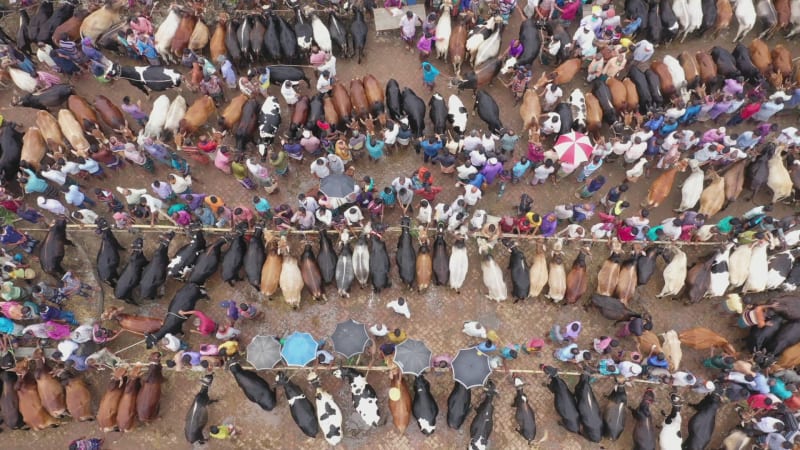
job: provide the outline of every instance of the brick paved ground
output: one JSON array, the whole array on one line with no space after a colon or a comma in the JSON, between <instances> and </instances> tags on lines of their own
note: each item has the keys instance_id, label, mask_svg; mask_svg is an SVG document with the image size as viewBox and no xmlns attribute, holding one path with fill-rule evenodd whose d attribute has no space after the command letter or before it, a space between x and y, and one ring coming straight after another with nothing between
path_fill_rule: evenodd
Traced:
<instances>
[{"instance_id":1,"label":"brick paved ground","mask_svg":"<svg viewBox=\"0 0 800 450\"><path fill-rule=\"evenodd\" d=\"M291 311L280 298L262 304L266 314L263 320L242 326L244 341L257 334L285 334L295 330L310 331L320 338L331 334L337 322L351 318L370 324L380 322L404 328L409 336L425 341L435 354L454 353L459 348L477 343L460 332L462 321L475 319L496 330L505 341L521 343L532 337L545 337L552 324L581 319L585 326L580 343L587 348L592 337L614 332L613 324L581 306L557 306L541 298L515 304L508 302L499 305L485 299L476 250L471 246L469 280L460 295L434 286L421 295L395 287L377 296L356 287L351 299L341 299L328 288L329 303L321 305L304 298L300 311ZM327 448L323 439L307 440L292 423L283 393L279 393L279 407L267 414L246 400L230 378L229 374L219 374L211 389L211 396L221 400L210 407L211 424L232 416L243 431L237 440L223 444L215 442L208 448ZM446 449L466 447L469 437L468 429L473 413L459 432L446 429L446 401L453 382L448 374L428 375L440 409L438 428L433 436L424 438L413 422L404 434L396 432L390 422L374 430L363 430L353 416L347 386L329 376L322 374L323 386L334 395L347 416L343 448L414 449ZM186 448L182 433L183 417L200 382L198 373L169 374L162 401L161 420L127 434L111 433L105 436L111 449L131 449L146 446L153 449ZM635 310L647 309L656 320L655 331L680 330L699 325L708 326L731 338L739 337L731 319L721 313L717 300L686 307L680 301L656 300L653 295L661 289L662 278L657 274L633 303ZM341 81L371 72L384 82L391 77L423 94L415 55L403 52L399 41L390 36L375 40L371 34L365 66L341 62L338 76ZM600 448L557 427L551 394L542 386L543 377L525 375L530 402L536 411L541 437L546 430L548 437L539 447L553 449ZM535 197L534 209L542 213L558 203L572 201L577 184L572 180L557 186L549 185L532 189L520 185L510 186L502 200L497 200L495 188L490 188L481 207L498 216L510 211L523 190ZM514 391L506 374L494 374L499 394L495 401L495 428L491 440L491 448L506 449L528 448L514 430L512 402ZM97 435L96 424L67 424L56 430L2 433L12 448L62 448L70 439L83 435ZM195 167L195 191L221 195L229 204L247 204L252 195L230 178L223 178L211 167ZM381 187L400 173L408 174L421 163L419 157L408 151L375 164L363 160L356 164L359 177L368 174L376 176ZM208 283L212 300L200 307L219 320L225 316L216 303L226 298L261 301L250 287L240 283L232 290L215 276ZM91 232L73 236L80 248L68 251L66 266L88 277L99 242ZM269 199L274 204L292 201L295 193L312 189L307 162L292 166L290 177L281 180L281 192ZM76 81L78 93L90 99L99 92L116 101L129 94L141 96L123 82L99 86L92 80ZM104 185L136 187L149 184L154 177L129 166ZM520 126L516 107L511 106L509 93L497 85L489 89L501 104L502 120L513 128ZM165 298L140 307L139 314L161 316L178 284L170 280ZM412 320L397 317L384 304L402 294L411 302ZM509 369L531 369L551 360L549 347L543 356L523 356L509 365ZM378 391L383 413L388 415L386 375L375 371L368 378ZM730 405L721 411L712 447L717 445L732 426ZM589 263L590 291L594 289L595 272L607 255L604 245L596 245ZM703 375L709 375L699 367L703 354L684 348L684 366ZM11 109L2 111L6 119L31 125L31 110ZM643 198L650 180L644 179L630 191L630 203L636 205ZM441 198L450 200L457 194L453 179L435 175L445 189ZM98 307L96 298L87 304L72 301L83 317L92 316ZM672 197L653 214L657 220L672 215L671 208L678 200ZM603 169L611 184L622 178L624 170L619 165ZM620 443L602 442L603 448L630 448L630 424ZM611 385L601 380L594 387L602 405ZM667 389L658 387L656 412L666 408ZM97 393L105 387L107 374L89 376ZM122 354L132 360L143 359L145 351L141 345ZM450 70L444 66L438 89L446 95L454 92L445 87ZM635 386L628 391L632 406L638 404L643 386ZM577 245L566 247L566 264L570 265L577 252ZM105 306L122 304L106 289ZM128 336L115 343L115 348L122 348L137 340ZM742 202L731 207L731 213L741 212L751 206ZM149 257L156 235L145 234ZM397 211L387 213L386 223L396 223L399 216ZM496 252L498 263L506 268L507 256L501 251ZM389 236L387 245L394 262L395 238ZM130 245L131 235L117 233L124 246ZM298 255L302 245L293 239L293 253ZM531 261L532 247L527 243L521 243ZM476 407L483 394L473 393L473 403ZM465 92L460 97L470 107L471 97ZM302 378L297 379L310 396L311 390ZM476 117L470 117L471 126L483 126ZM157 177L165 180L167 172L159 167ZM195 345L201 341L194 334L189 340ZM679 49L704 46L695 42ZM623 347L633 350L633 343L627 340ZM690 263L700 255L690 251ZM195 94L181 91L191 101ZM184 240L176 239L173 252ZM767 201L765 192L756 200ZM385 65L387 53L393 62ZM687 407L684 424L691 413ZM679 50L674 47L667 50L673 54ZM700 398L688 395L690 402ZM712 250L703 248L701 256Z\"/></svg>"}]
</instances>

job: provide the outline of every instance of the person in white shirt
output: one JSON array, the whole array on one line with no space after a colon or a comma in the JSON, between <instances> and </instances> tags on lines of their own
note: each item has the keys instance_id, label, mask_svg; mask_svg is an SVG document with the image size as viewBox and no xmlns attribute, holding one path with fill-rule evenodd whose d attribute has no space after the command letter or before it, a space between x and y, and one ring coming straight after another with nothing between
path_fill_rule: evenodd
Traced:
<instances>
[{"instance_id":1,"label":"person in white shirt","mask_svg":"<svg viewBox=\"0 0 800 450\"><path fill-rule=\"evenodd\" d=\"M323 179L330 175L330 170L328 167L326 159L320 157L310 164L310 171L313 175L319 179Z\"/></svg>"},{"instance_id":2,"label":"person in white shirt","mask_svg":"<svg viewBox=\"0 0 800 450\"><path fill-rule=\"evenodd\" d=\"M463 150L468 153L474 151L482 142L480 137L477 131L473 130L468 136L464 137L463 142Z\"/></svg>"},{"instance_id":3,"label":"person in white shirt","mask_svg":"<svg viewBox=\"0 0 800 450\"><path fill-rule=\"evenodd\" d=\"M584 227L578 224L571 224L556 234L560 237L565 236L570 239L575 239L584 238L586 233Z\"/></svg>"},{"instance_id":4,"label":"person in white shirt","mask_svg":"<svg viewBox=\"0 0 800 450\"><path fill-rule=\"evenodd\" d=\"M321 205L314 214L317 221L326 225L326 226L330 226L332 222L332 217L333 219L332 213L329 209Z\"/></svg>"},{"instance_id":5,"label":"person in white shirt","mask_svg":"<svg viewBox=\"0 0 800 450\"><path fill-rule=\"evenodd\" d=\"M43 165L41 173L42 177L60 186L64 186L66 182L67 178L66 174L59 170L50 168L51 166Z\"/></svg>"},{"instance_id":6,"label":"person in white shirt","mask_svg":"<svg viewBox=\"0 0 800 450\"><path fill-rule=\"evenodd\" d=\"M560 100L563 95L562 89L557 85L553 83L548 83L545 87L544 94L544 98L543 111L552 111L554 107L558 104Z\"/></svg>"},{"instance_id":7,"label":"person in white shirt","mask_svg":"<svg viewBox=\"0 0 800 450\"><path fill-rule=\"evenodd\" d=\"M498 139L499 138L490 132L487 137L486 133L482 135L481 144L483 148L484 152L493 152L495 149L495 144Z\"/></svg>"},{"instance_id":8,"label":"person in white shirt","mask_svg":"<svg viewBox=\"0 0 800 450\"><path fill-rule=\"evenodd\" d=\"M420 224L426 226L431 223L433 213L433 209L430 204L426 199L421 199L418 209L417 220Z\"/></svg>"},{"instance_id":9,"label":"person in white shirt","mask_svg":"<svg viewBox=\"0 0 800 450\"><path fill-rule=\"evenodd\" d=\"M60 159L58 163L62 172L67 175L77 175L81 170L77 162L69 161L65 161L64 159Z\"/></svg>"},{"instance_id":10,"label":"person in white shirt","mask_svg":"<svg viewBox=\"0 0 800 450\"><path fill-rule=\"evenodd\" d=\"M325 94L331 91L332 87L332 81L331 83L330 73L326 71L321 72L321 73L316 86L318 92Z\"/></svg>"},{"instance_id":11,"label":"person in white shirt","mask_svg":"<svg viewBox=\"0 0 800 450\"><path fill-rule=\"evenodd\" d=\"M345 211L344 215L347 222L349 226L356 225L360 226L363 219L363 215L360 209L356 206L352 206Z\"/></svg>"},{"instance_id":12,"label":"person in white shirt","mask_svg":"<svg viewBox=\"0 0 800 450\"><path fill-rule=\"evenodd\" d=\"M621 375L627 379L628 378L636 377L640 375L642 371L642 367L638 364L630 361L623 361L616 365L619 370Z\"/></svg>"},{"instance_id":13,"label":"person in white shirt","mask_svg":"<svg viewBox=\"0 0 800 450\"><path fill-rule=\"evenodd\" d=\"M475 206L482 196L481 190L475 186L469 185L465 185L465 192L463 198L466 205L471 206Z\"/></svg>"},{"instance_id":14,"label":"person in white shirt","mask_svg":"<svg viewBox=\"0 0 800 450\"><path fill-rule=\"evenodd\" d=\"M553 134L559 132L561 128L560 116L556 112L547 113L541 123L541 130L542 134L547 135Z\"/></svg>"},{"instance_id":15,"label":"person in white shirt","mask_svg":"<svg viewBox=\"0 0 800 450\"><path fill-rule=\"evenodd\" d=\"M639 136L634 136L633 143L628 150L624 153L624 160L626 164L631 164L638 160L644 154L647 149L647 145L646 141L642 141Z\"/></svg>"},{"instance_id":16,"label":"person in white shirt","mask_svg":"<svg viewBox=\"0 0 800 450\"><path fill-rule=\"evenodd\" d=\"M396 178L391 182L392 188L396 191L394 192L399 192L401 188L412 189L412 182L410 178L402 176Z\"/></svg>"},{"instance_id":17,"label":"person in white shirt","mask_svg":"<svg viewBox=\"0 0 800 450\"><path fill-rule=\"evenodd\" d=\"M328 71L330 76L331 83L335 82L336 76L336 57L331 53L326 53L326 61L317 69L319 72Z\"/></svg>"},{"instance_id":18,"label":"person in white shirt","mask_svg":"<svg viewBox=\"0 0 800 450\"><path fill-rule=\"evenodd\" d=\"M318 201L314 197L310 196L300 193L298 196L298 205L304 208L314 214L319 207Z\"/></svg>"},{"instance_id":19,"label":"person in white shirt","mask_svg":"<svg viewBox=\"0 0 800 450\"><path fill-rule=\"evenodd\" d=\"M180 176L176 174L169 174L169 182L171 186L174 193L180 195L189 192L192 184L192 179L190 174L185 177Z\"/></svg>"},{"instance_id":20,"label":"person in white shirt","mask_svg":"<svg viewBox=\"0 0 800 450\"><path fill-rule=\"evenodd\" d=\"M620 138L612 138L612 153L618 156L622 156L629 150L632 145L630 138L624 135Z\"/></svg>"},{"instance_id":21,"label":"person in white shirt","mask_svg":"<svg viewBox=\"0 0 800 450\"><path fill-rule=\"evenodd\" d=\"M434 211L434 221L438 222L445 221L449 219L451 213L450 209L450 205L440 202L435 206Z\"/></svg>"},{"instance_id":22,"label":"person in white shirt","mask_svg":"<svg viewBox=\"0 0 800 450\"><path fill-rule=\"evenodd\" d=\"M470 162L476 169L481 168L487 163L487 158L484 152L479 148L477 148L469 153Z\"/></svg>"},{"instance_id":23,"label":"person in white shirt","mask_svg":"<svg viewBox=\"0 0 800 450\"><path fill-rule=\"evenodd\" d=\"M573 215L573 204L559 204L554 207L554 212L558 220L565 220L570 219Z\"/></svg>"},{"instance_id":24,"label":"person in white shirt","mask_svg":"<svg viewBox=\"0 0 800 450\"><path fill-rule=\"evenodd\" d=\"M294 87L300 83L299 81L286 80L281 86L281 94L287 104L292 107L296 104L299 99L299 97Z\"/></svg>"},{"instance_id":25,"label":"person in white shirt","mask_svg":"<svg viewBox=\"0 0 800 450\"><path fill-rule=\"evenodd\" d=\"M682 231L681 224L681 220L677 218L668 218L662 221L664 235L671 240L677 240L680 238Z\"/></svg>"},{"instance_id":26,"label":"person in white shirt","mask_svg":"<svg viewBox=\"0 0 800 450\"><path fill-rule=\"evenodd\" d=\"M687 108L683 107L675 106L668 108L664 116L669 119L677 120L684 116Z\"/></svg>"},{"instance_id":27,"label":"person in white shirt","mask_svg":"<svg viewBox=\"0 0 800 450\"><path fill-rule=\"evenodd\" d=\"M67 210L61 202L55 199L47 199L41 196L37 198L37 205L41 208L55 215L67 215Z\"/></svg>"},{"instance_id":28,"label":"person in white shirt","mask_svg":"<svg viewBox=\"0 0 800 450\"><path fill-rule=\"evenodd\" d=\"M72 213L71 217L78 222L83 225L94 225L99 216L92 210L88 209L81 209Z\"/></svg>"},{"instance_id":29,"label":"person in white shirt","mask_svg":"<svg viewBox=\"0 0 800 450\"><path fill-rule=\"evenodd\" d=\"M397 137L399 133L400 129L399 125L393 121L387 121L386 129L383 131L384 139L384 145L393 149L397 149Z\"/></svg>"},{"instance_id":30,"label":"person in white shirt","mask_svg":"<svg viewBox=\"0 0 800 450\"><path fill-rule=\"evenodd\" d=\"M594 45L595 36L590 28L585 26L576 30L573 36L575 47L580 48L582 57L592 57L596 53L597 49Z\"/></svg>"},{"instance_id":31,"label":"person in white shirt","mask_svg":"<svg viewBox=\"0 0 800 450\"><path fill-rule=\"evenodd\" d=\"M453 232L461 226L464 222L466 218L466 213L460 211L458 214L452 215L448 218L448 231Z\"/></svg>"},{"instance_id":32,"label":"person in white shirt","mask_svg":"<svg viewBox=\"0 0 800 450\"><path fill-rule=\"evenodd\" d=\"M800 135L797 128L789 126L781 130L780 135L776 139L778 143L786 145L800 145Z\"/></svg>"},{"instance_id":33,"label":"person in white shirt","mask_svg":"<svg viewBox=\"0 0 800 450\"><path fill-rule=\"evenodd\" d=\"M452 216L464 211L466 206L463 195L458 195L454 201L450 204L449 211L449 216Z\"/></svg>"},{"instance_id":34,"label":"person in white shirt","mask_svg":"<svg viewBox=\"0 0 800 450\"><path fill-rule=\"evenodd\" d=\"M692 148L699 143L699 138L697 138L694 131L685 129L681 130L677 136L679 140L679 145L682 151L688 150Z\"/></svg>"},{"instance_id":35,"label":"person in white shirt","mask_svg":"<svg viewBox=\"0 0 800 450\"><path fill-rule=\"evenodd\" d=\"M534 176L530 183L531 187L538 184L544 184L551 175L555 170L552 160L547 159L543 164L541 164L534 169Z\"/></svg>"},{"instance_id":36,"label":"person in white shirt","mask_svg":"<svg viewBox=\"0 0 800 450\"><path fill-rule=\"evenodd\" d=\"M147 193L147 189L140 189L122 188L124 187L116 187L117 192L124 196L128 206L131 206L139 204L139 201L142 196Z\"/></svg>"},{"instance_id":37,"label":"person in white shirt","mask_svg":"<svg viewBox=\"0 0 800 450\"><path fill-rule=\"evenodd\" d=\"M478 172L476 168L471 164L470 160L463 162L465 163L456 167L456 171L457 177L460 181L465 183L469 181L470 176Z\"/></svg>"}]
</instances>

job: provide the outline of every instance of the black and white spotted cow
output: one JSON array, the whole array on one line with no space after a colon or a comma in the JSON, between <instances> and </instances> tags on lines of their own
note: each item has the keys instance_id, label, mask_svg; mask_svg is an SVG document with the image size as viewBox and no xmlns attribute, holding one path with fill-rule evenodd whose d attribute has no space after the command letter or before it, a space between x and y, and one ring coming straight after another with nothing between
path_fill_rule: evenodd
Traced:
<instances>
[{"instance_id":1,"label":"black and white spotted cow","mask_svg":"<svg viewBox=\"0 0 800 450\"><path fill-rule=\"evenodd\" d=\"M682 424L681 409L683 402L682 398L678 394L672 393L670 397L672 407L669 414L665 419L659 436L660 446L661 449L679 449L682 445L681 426Z\"/></svg>"},{"instance_id":2,"label":"black and white spotted cow","mask_svg":"<svg viewBox=\"0 0 800 450\"><path fill-rule=\"evenodd\" d=\"M349 383L354 407L364 422L369 426L378 426L381 418L376 391L367 381L366 376L357 370L349 368L341 368L333 371L333 375L338 378L344 379Z\"/></svg>"},{"instance_id":3,"label":"black and white spotted cow","mask_svg":"<svg viewBox=\"0 0 800 450\"><path fill-rule=\"evenodd\" d=\"M164 66L122 66L118 64L112 64L107 76L118 79L124 79L128 81L135 87L141 90L148 95L150 90L157 91L161 91L180 86L182 77L180 73Z\"/></svg>"},{"instance_id":4,"label":"black and white spotted cow","mask_svg":"<svg viewBox=\"0 0 800 450\"><path fill-rule=\"evenodd\" d=\"M262 157L262 159L266 158L268 150L276 136L281 123L281 111L279 102L275 96L268 96L262 106L259 113L259 139L258 150Z\"/></svg>"},{"instance_id":5,"label":"black and white spotted cow","mask_svg":"<svg viewBox=\"0 0 800 450\"><path fill-rule=\"evenodd\" d=\"M317 420L324 437L330 445L335 446L341 442L343 436L342 431L342 425L343 419L340 408L338 407L330 393L321 388L318 376L315 372L310 372L307 378L310 383L314 386L316 391L315 396Z\"/></svg>"}]
</instances>

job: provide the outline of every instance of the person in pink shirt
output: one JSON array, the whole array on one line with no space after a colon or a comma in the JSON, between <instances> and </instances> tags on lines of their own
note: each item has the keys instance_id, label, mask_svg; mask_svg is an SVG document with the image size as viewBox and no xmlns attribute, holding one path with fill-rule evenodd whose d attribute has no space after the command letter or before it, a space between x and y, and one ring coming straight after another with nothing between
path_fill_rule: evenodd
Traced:
<instances>
[{"instance_id":1,"label":"person in pink shirt","mask_svg":"<svg viewBox=\"0 0 800 450\"><path fill-rule=\"evenodd\" d=\"M422 61L427 60L428 56L429 56L436 38L433 34L429 33L425 33L419 40L417 44L417 48L419 51L420 60Z\"/></svg>"},{"instance_id":2,"label":"person in pink shirt","mask_svg":"<svg viewBox=\"0 0 800 450\"><path fill-rule=\"evenodd\" d=\"M179 210L172 214L173 220L180 226L187 226L191 223L192 219L191 215L187 211L183 210Z\"/></svg>"},{"instance_id":3,"label":"person in pink shirt","mask_svg":"<svg viewBox=\"0 0 800 450\"><path fill-rule=\"evenodd\" d=\"M318 67L326 63L327 57L327 53L323 51L316 45L312 45L311 52L309 59L311 65Z\"/></svg>"},{"instance_id":4,"label":"person in pink shirt","mask_svg":"<svg viewBox=\"0 0 800 450\"><path fill-rule=\"evenodd\" d=\"M218 326L212 319L200 311L193 310L187 311L180 310L179 314L183 316L189 316L194 315L196 319L197 327L197 331L202 335L206 336L213 335L216 331Z\"/></svg>"},{"instance_id":5,"label":"person in pink shirt","mask_svg":"<svg viewBox=\"0 0 800 450\"><path fill-rule=\"evenodd\" d=\"M234 227L239 223L245 222L249 227L253 225L254 219L254 212L249 208L240 206L233 209L233 225Z\"/></svg>"},{"instance_id":6,"label":"person in pink shirt","mask_svg":"<svg viewBox=\"0 0 800 450\"><path fill-rule=\"evenodd\" d=\"M214 159L214 164L216 168L227 174L231 174L231 165L232 159L228 150L227 146L223 146L219 148L219 149Z\"/></svg>"}]
</instances>

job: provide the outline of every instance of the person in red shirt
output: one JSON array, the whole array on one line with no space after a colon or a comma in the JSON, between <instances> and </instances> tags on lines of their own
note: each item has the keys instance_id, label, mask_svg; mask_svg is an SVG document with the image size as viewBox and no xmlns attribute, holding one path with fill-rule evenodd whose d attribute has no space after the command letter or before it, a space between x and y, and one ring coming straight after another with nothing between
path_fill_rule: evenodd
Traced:
<instances>
[{"instance_id":1,"label":"person in red shirt","mask_svg":"<svg viewBox=\"0 0 800 450\"><path fill-rule=\"evenodd\" d=\"M428 184L424 184L422 188L414 191L414 194L429 201L429 203L434 203L435 197L442 191L442 187L436 186L432 186Z\"/></svg>"},{"instance_id":2,"label":"person in red shirt","mask_svg":"<svg viewBox=\"0 0 800 450\"><path fill-rule=\"evenodd\" d=\"M214 152L217 148L217 143L214 139L209 139L207 135L201 135L198 140L196 147L206 153Z\"/></svg>"},{"instance_id":3,"label":"person in red shirt","mask_svg":"<svg viewBox=\"0 0 800 450\"><path fill-rule=\"evenodd\" d=\"M532 231L533 227L531 223L526 216L522 216L517 219L516 229L519 234L528 234Z\"/></svg>"},{"instance_id":4,"label":"person in red shirt","mask_svg":"<svg viewBox=\"0 0 800 450\"><path fill-rule=\"evenodd\" d=\"M635 240L636 236L635 230L631 226L623 224L617 228L617 236L621 242L629 242Z\"/></svg>"},{"instance_id":5,"label":"person in red shirt","mask_svg":"<svg viewBox=\"0 0 800 450\"><path fill-rule=\"evenodd\" d=\"M749 407L754 410L759 411L759 410L764 411L775 409L775 405L773 403L773 399L769 395L765 394L755 394L748 397L747 402Z\"/></svg>"},{"instance_id":6,"label":"person in red shirt","mask_svg":"<svg viewBox=\"0 0 800 450\"><path fill-rule=\"evenodd\" d=\"M505 216L500 220L499 225L502 233L512 233L517 223L515 219L509 216Z\"/></svg>"},{"instance_id":7,"label":"person in red shirt","mask_svg":"<svg viewBox=\"0 0 800 450\"><path fill-rule=\"evenodd\" d=\"M196 319L197 327L197 331L202 335L207 336L212 335L216 332L218 325L209 317L200 311L193 310L189 311L184 311L182 310L178 313L183 316L189 316L194 315Z\"/></svg>"},{"instance_id":8,"label":"person in red shirt","mask_svg":"<svg viewBox=\"0 0 800 450\"><path fill-rule=\"evenodd\" d=\"M755 101L743 107L737 114L730 118L726 125L727 126L733 126L737 125L750 118L758 112L761 108L761 102Z\"/></svg>"}]
</instances>

